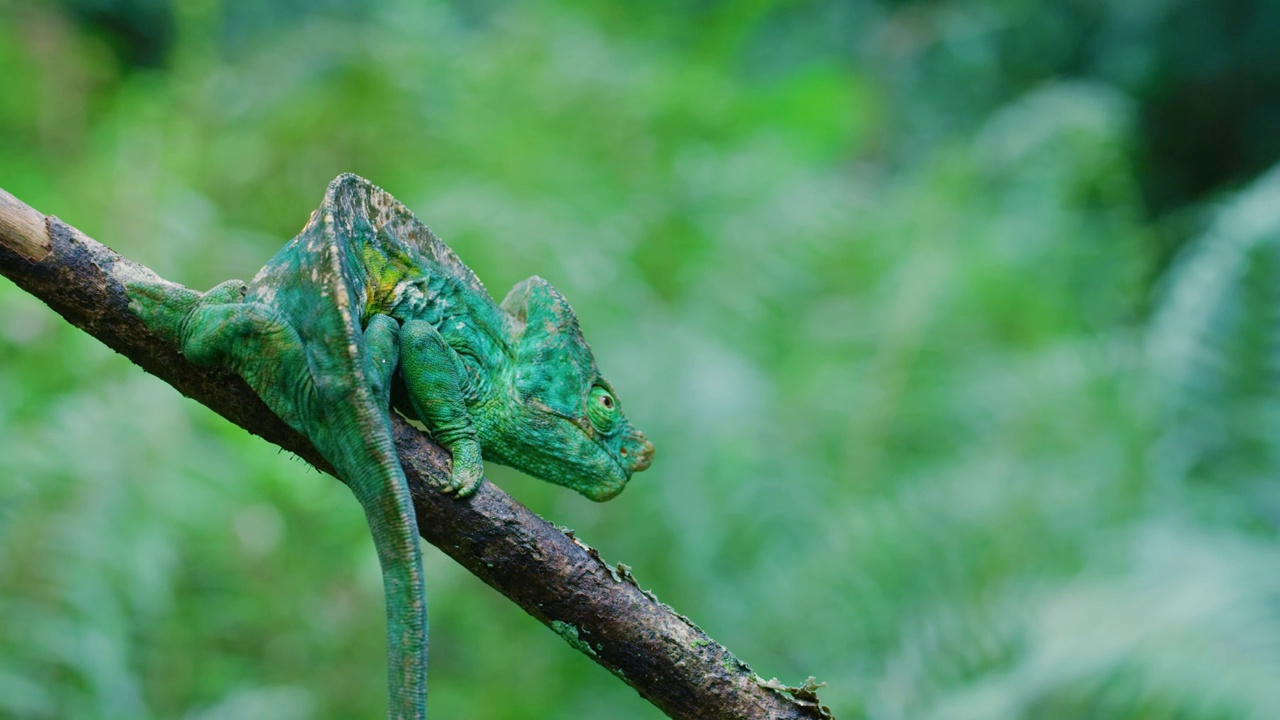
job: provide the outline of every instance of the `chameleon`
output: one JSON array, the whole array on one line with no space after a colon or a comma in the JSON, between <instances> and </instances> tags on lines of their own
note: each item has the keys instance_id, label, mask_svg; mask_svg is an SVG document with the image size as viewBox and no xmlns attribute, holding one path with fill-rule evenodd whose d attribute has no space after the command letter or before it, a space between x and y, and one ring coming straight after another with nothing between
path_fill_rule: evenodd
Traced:
<instances>
[{"instance_id":1,"label":"chameleon","mask_svg":"<svg viewBox=\"0 0 1280 720\"><path fill-rule=\"evenodd\" d=\"M500 304L494 301L474 273L403 204L364 178L344 173L329 184L322 203L302 229L247 283L231 279L203 293L151 278L126 282L131 309L151 331L172 342L196 365L225 367L241 376L277 416L308 439L358 498L370 526L383 577L388 639L388 718L418 720L426 717L428 637L424 580L414 507L392 440L390 420L392 411L419 422L452 457L448 477L436 487L461 499L475 492L483 478L482 459L504 464L603 502L621 493L633 473L650 467L654 445L628 420L611 385L602 377L570 304L546 281L535 275L515 285Z\"/></svg>"}]
</instances>

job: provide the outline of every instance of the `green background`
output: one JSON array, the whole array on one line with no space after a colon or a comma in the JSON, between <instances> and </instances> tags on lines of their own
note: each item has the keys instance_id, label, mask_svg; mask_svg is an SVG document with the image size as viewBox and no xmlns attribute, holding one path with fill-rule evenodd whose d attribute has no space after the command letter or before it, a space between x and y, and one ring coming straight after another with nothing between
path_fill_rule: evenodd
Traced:
<instances>
[{"instance_id":1,"label":"green background","mask_svg":"<svg viewBox=\"0 0 1280 720\"><path fill-rule=\"evenodd\" d=\"M173 280L199 288L252 273L305 222L333 175L356 171L394 193L449 242L497 295L530 273L545 276L570 299L628 413L658 446L656 462L615 501L600 505L497 467L489 477L549 520L569 526L762 674L795 685L814 674L838 718L1272 718L1280 711L1280 176L1280 9L1272 2L864 2L860 0L503 3L0 0L0 186ZM74 329L6 281L0 281L0 718L378 718L384 702L381 586L365 522L345 487L223 421ZM436 718L660 718L652 705L430 547L426 552L432 628L431 709Z\"/></svg>"}]
</instances>

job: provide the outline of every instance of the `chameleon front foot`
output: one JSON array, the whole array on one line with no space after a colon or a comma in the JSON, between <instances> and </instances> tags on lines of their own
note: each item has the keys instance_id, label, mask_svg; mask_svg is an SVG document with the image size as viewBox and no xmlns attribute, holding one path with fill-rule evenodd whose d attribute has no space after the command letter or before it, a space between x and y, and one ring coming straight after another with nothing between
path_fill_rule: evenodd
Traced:
<instances>
[{"instance_id":1,"label":"chameleon front foot","mask_svg":"<svg viewBox=\"0 0 1280 720\"><path fill-rule=\"evenodd\" d=\"M440 490L445 493L456 493L457 498L464 498L474 493L479 487L483 479L483 466L479 443L473 440L464 440L456 443L451 447L452 457L452 464L449 478L447 482L440 485Z\"/></svg>"}]
</instances>

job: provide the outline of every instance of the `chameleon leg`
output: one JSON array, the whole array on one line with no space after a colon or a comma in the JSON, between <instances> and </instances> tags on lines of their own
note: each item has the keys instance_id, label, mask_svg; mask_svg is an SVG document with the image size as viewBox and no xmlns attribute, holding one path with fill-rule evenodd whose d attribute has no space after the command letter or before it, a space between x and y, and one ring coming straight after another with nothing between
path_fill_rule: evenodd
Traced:
<instances>
[{"instance_id":1,"label":"chameleon leg","mask_svg":"<svg viewBox=\"0 0 1280 720\"><path fill-rule=\"evenodd\" d=\"M364 340L373 371L371 375L371 388L381 407L390 407L391 378L398 364L400 355L399 334L399 327L396 321L390 316L379 314L371 317L364 331Z\"/></svg>"},{"instance_id":2,"label":"chameleon leg","mask_svg":"<svg viewBox=\"0 0 1280 720\"><path fill-rule=\"evenodd\" d=\"M206 366L222 365L241 375L273 411L294 428L304 431L303 422L318 410L304 345L293 327L271 307L260 303L244 302L245 286L240 280L223 282L204 294L180 286L142 281L127 284L130 306L153 331L179 344L184 355L195 364Z\"/></svg>"},{"instance_id":3,"label":"chameleon leg","mask_svg":"<svg viewBox=\"0 0 1280 720\"><path fill-rule=\"evenodd\" d=\"M452 468L448 484L442 489L446 492L457 492L459 497L464 497L474 492L483 478L483 463L475 428L466 407L460 381L466 371L456 353L429 322L418 320L406 320L401 330L401 352L400 367L413 409L426 425L436 440L452 454Z\"/></svg>"},{"instance_id":4,"label":"chameleon leg","mask_svg":"<svg viewBox=\"0 0 1280 720\"><path fill-rule=\"evenodd\" d=\"M183 354L194 363L202 365L223 365L240 374L279 415L282 401L295 411L306 412L307 400L301 397L279 398L281 385L298 385L309 379L306 372L306 352L302 342L293 327L268 306L256 303L236 303L222 304L206 300L192 312L182 329L181 342Z\"/></svg>"},{"instance_id":5,"label":"chameleon leg","mask_svg":"<svg viewBox=\"0 0 1280 720\"><path fill-rule=\"evenodd\" d=\"M168 283L140 280L126 283L127 293L130 299L130 309L136 313L152 331L170 340L181 344L183 330L192 314L201 307L212 304L240 303L244 296L245 286L243 282L236 280L225 281L204 294L182 286Z\"/></svg>"}]
</instances>

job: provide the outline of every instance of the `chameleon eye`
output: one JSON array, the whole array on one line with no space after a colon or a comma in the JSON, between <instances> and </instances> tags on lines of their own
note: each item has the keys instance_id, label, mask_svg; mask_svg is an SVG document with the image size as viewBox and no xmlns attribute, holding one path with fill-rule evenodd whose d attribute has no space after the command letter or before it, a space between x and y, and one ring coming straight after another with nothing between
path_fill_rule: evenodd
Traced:
<instances>
[{"instance_id":1,"label":"chameleon eye","mask_svg":"<svg viewBox=\"0 0 1280 720\"><path fill-rule=\"evenodd\" d=\"M605 432L612 430L617 418L617 402L610 392L602 387L596 386L591 389L587 405L587 414L592 424L598 431Z\"/></svg>"}]
</instances>

